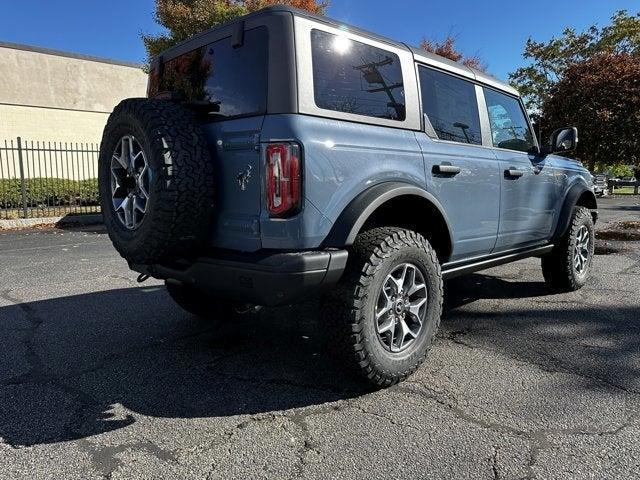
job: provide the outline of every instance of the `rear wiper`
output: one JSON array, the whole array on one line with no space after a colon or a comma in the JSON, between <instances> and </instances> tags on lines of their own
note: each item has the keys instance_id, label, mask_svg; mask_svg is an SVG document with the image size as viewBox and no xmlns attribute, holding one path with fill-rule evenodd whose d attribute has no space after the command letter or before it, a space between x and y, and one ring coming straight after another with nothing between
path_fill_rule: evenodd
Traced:
<instances>
[{"instance_id":1,"label":"rear wiper","mask_svg":"<svg viewBox=\"0 0 640 480\"><path fill-rule=\"evenodd\" d=\"M198 114L205 114L218 113L220 110L221 101L199 100L188 100L183 92L172 90L157 93L153 98L167 100L181 104Z\"/></svg>"},{"instance_id":2,"label":"rear wiper","mask_svg":"<svg viewBox=\"0 0 640 480\"><path fill-rule=\"evenodd\" d=\"M202 114L219 113L220 109L221 101L195 100L193 101L186 101L182 103L191 110L197 113Z\"/></svg>"}]
</instances>

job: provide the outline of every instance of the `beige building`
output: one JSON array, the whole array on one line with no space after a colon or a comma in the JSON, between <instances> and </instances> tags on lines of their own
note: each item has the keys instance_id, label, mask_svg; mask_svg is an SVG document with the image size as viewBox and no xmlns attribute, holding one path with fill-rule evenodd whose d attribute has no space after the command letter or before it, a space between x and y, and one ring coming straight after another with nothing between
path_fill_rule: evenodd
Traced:
<instances>
[{"instance_id":1,"label":"beige building","mask_svg":"<svg viewBox=\"0 0 640 480\"><path fill-rule=\"evenodd\" d=\"M123 98L145 96L147 79L140 65L22 45L0 42L0 145L19 136L29 141L82 142L99 143L103 129L110 112Z\"/></svg>"}]
</instances>

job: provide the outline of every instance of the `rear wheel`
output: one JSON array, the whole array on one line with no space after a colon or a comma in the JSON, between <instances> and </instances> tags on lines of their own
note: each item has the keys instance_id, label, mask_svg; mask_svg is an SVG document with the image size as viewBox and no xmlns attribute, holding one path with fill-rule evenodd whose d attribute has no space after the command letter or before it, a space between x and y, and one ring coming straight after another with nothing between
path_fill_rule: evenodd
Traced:
<instances>
[{"instance_id":1,"label":"rear wheel","mask_svg":"<svg viewBox=\"0 0 640 480\"><path fill-rule=\"evenodd\" d=\"M548 286L557 291L562 292L576 291L584 286L589 277L594 251L594 225L590 210L585 207L575 207L573 211L570 226L552 252L542 257L541 263L544 277Z\"/></svg>"},{"instance_id":2,"label":"rear wheel","mask_svg":"<svg viewBox=\"0 0 640 480\"><path fill-rule=\"evenodd\" d=\"M394 227L381 227L359 234L351 251L346 272L335 291L328 295L324 303L329 322L335 335L333 344L339 347L338 352L350 367L376 386L385 387L403 380L416 370L424 360L438 328L442 309L443 291L440 267L434 250L422 236L412 231Z\"/></svg>"},{"instance_id":3,"label":"rear wheel","mask_svg":"<svg viewBox=\"0 0 640 480\"><path fill-rule=\"evenodd\" d=\"M238 302L212 297L205 292L194 286L168 280L165 283L167 291L176 304L189 313L202 319L226 322L235 319L243 314L253 312L255 308L251 305L245 304Z\"/></svg>"}]
</instances>

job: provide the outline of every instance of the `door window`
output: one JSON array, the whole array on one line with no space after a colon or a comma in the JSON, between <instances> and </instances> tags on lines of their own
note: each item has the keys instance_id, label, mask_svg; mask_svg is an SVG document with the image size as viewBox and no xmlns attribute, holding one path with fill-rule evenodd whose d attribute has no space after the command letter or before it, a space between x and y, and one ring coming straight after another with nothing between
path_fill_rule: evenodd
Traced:
<instances>
[{"instance_id":1,"label":"door window","mask_svg":"<svg viewBox=\"0 0 640 480\"><path fill-rule=\"evenodd\" d=\"M482 141L478 108L475 86L473 83L439 71L421 66L419 72L423 111L427 116L439 139L444 140L480 145Z\"/></svg>"},{"instance_id":2,"label":"door window","mask_svg":"<svg viewBox=\"0 0 640 480\"><path fill-rule=\"evenodd\" d=\"M493 145L494 147L527 152L531 151L534 146L533 136L530 127L520 103L518 99L498 92L492 89L484 88L484 92L489 116Z\"/></svg>"}]
</instances>

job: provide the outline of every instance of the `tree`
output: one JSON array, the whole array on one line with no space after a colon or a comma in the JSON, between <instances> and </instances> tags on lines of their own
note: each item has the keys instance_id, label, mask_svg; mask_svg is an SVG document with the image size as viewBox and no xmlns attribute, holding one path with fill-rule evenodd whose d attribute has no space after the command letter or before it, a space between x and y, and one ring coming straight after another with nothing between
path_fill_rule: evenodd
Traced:
<instances>
[{"instance_id":1,"label":"tree","mask_svg":"<svg viewBox=\"0 0 640 480\"><path fill-rule=\"evenodd\" d=\"M542 123L544 135L549 134L549 128L567 125L577 125L580 135L576 155L584 160L592 171L596 165L613 164L625 164L634 165L640 179L640 116L640 55L622 52L595 53L590 59L571 64L562 72L562 77L549 88L542 104Z\"/></svg>"},{"instance_id":2,"label":"tree","mask_svg":"<svg viewBox=\"0 0 640 480\"><path fill-rule=\"evenodd\" d=\"M477 56L466 56L457 50L455 44L455 38L449 34L444 40L440 41L429 40L425 38L421 41L420 46L424 50L463 64L466 66L485 72L488 66Z\"/></svg>"},{"instance_id":3,"label":"tree","mask_svg":"<svg viewBox=\"0 0 640 480\"><path fill-rule=\"evenodd\" d=\"M524 97L529 109L535 112L539 111L556 83L562 79L567 69L573 65L587 60L598 54L617 53L640 54L640 13L631 16L626 10L621 10L612 15L610 24L601 28L595 24L581 33L572 28L566 28L560 37L554 37L546 42L539 42L529 38L524 49L523 58L530 60L529 64L518 69L509 75L510 81Z\"/></svg>"},{"instance_id":4,"label":"tree","mask_svg":"<svg viewBox=\"0 0 640 480\"><path fill-rule=\"evenodd\" d=\"M634 170L629 165L624 164L620 165L608 165L600 166L599 171L606 173L614 177L619 178L623 178L630 177L634 176Z\"/></svg>"},{"instance_id":5,"label":"tree","mask_svg":"<svg viewBox=\"0 0 640 480\"><path fill-rule=\"evenodd\" d=\"M237 17L260 9L270 5L285 4L310 11L316 13L323 14L328 5L328 1L308 0L156 0L155 21L168 31L158 35L141 35L149 57L150 58L199 32L231 20Z\"/></svg>"}]
</instances>

